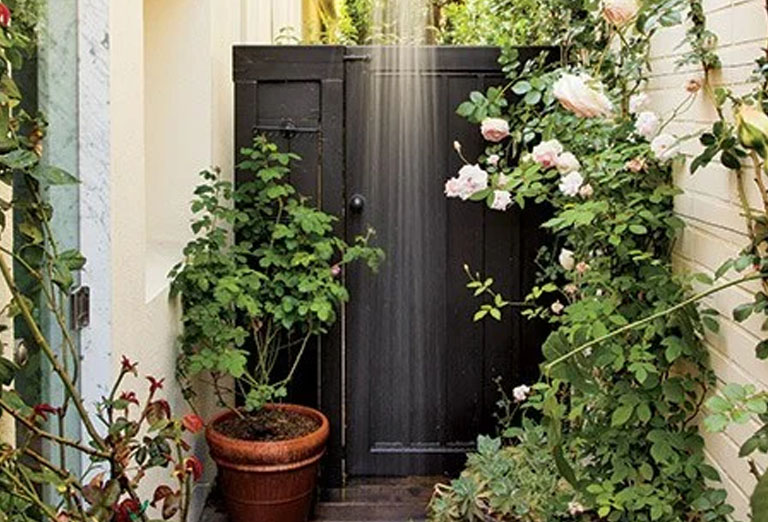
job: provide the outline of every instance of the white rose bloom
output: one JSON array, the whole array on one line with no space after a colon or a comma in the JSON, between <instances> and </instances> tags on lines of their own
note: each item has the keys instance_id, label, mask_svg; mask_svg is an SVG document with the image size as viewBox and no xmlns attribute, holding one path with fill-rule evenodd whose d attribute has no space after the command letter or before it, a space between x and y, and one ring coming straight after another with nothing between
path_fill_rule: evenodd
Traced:
<instances>
[{"instance_id":1,"label":"white rose bloom","mask_svg":"<svg viewBox=\"0 0 768 522\"><path fill-rule=\"evenodd\" d=\"M563 177L561 179L559 186L559 190L564 194L572 197L577 195L584 182L584 178L578 171L574 171Z\"/></svg>"},{"instance_id":2,"label":"white rose bloom","mask_svg":"<svg viewBox=\"0 0 768 522\"><path fill-rule=\"evenodd\" d=\"M446 181L445 186L445 195L449 198L453 198L460 197L463 193L464 186L459 179L454 177Z\"/></svg>"},{"instance_id":3,"label":"white rose bloom","mask_svg":"<svg viewBox=\"0 0 768 522\"><path fill-rule=\"evenodd\" d=\"M564 269L569 271L574 269L575 265L575 260L573 251L563 248L561 251L558 259L560 264Z\"/></svg>"},{"instance_id":4,"label":"white rose bloom","mask_svg":"<svg viewBox=\"0 0 768 522\"><path fill-rule=\"evenodd\" d=\"M557 301L551 305L551 310L555 315L559 315L564 311L565 307L559 300Z\"/></svg>"},{"instance_id":5,"label":"white rose bloom","mask_svg":"<svg viewBox=\"0 0 768 522\"><path fill-rule=\"evenodd\" d=\"M575 155L570 152L564 152L557 157L556 162L556 166L558 170L561 174L567 174L573 171L579 170L581 166L578 160Z\"/></svg>"},{"instance_id":6,"label":"white rose bloom","mask_svg":"<svg viewBox=\"0 0 768 522\"><path fill-rule=\"evenodd\" d=\"M650 141L659 129L660 123L660 119L656 113L649 111L645 111L638 114L635 126L635 132L639 135Z\"/></svg>"},{"instance_id":7,"label":"white rose bloom","mask_svg":"<svg viewBox=\"0 0 768 522\"><path fill-rule=\"evenodd\" d=\"M546 168L550 168L556 166L558 157L563 151L563 146L558 140L554 139L542 142L533 148L531 155L534 161Z\"/></svg>"},{"instance_id":8,"label":"white rose bloom","mask_svg":"<svg viewBox=\"0 0 768 522\"><path fill-rule=\"evenodd\" d=\"M492 209L497 210L504 211L512 204L512 200L511 193L507 191L501 190L494 190L494 197L491 206Z\"/></svg>"},{"instance_id":9,"label":"white rose bloom","mask_svg":"<svg viewBox=\"0 0 768 522\"><path fill-rule=\"evenodd\" d=\"M643 110L647 104L649 100L648 94L643 93L631 95L629 102L629 109L630 113L635 114Z\"/></svg>"},{"instance_id":10,"label":"white rose bloom","mask_svg":"<svg viewBox=\"0 0 768 522\"><path fill-rule=\"evenodd\" d=\"M603 17L610 23L617 26L623 26L632 20L637 14L639 10L639 6L636 0L605 0L603 3Z\"/></svg>"},{"instance_id":11,"label":"white rose bloom","mask_svg":"<svg viewBox=\"0 0 768 522\"><path fill-rule=\"evenodd\" d=\"M514 388L512 393L515 401L519 403L523 402L527 399L529 395L531 390L529 386L525 385L521 385Z\"/></svg>"},{"instance_id":12,"label":"white rose bloom","mask_svg":"<svg viewBox=\"0 0 768 522\"><path fill-rule=\"evenodd\" d=\"M673 136L666 134L662 134L653 139L650 145L652 151L656 158L662 161L666 161L673 158L679 153L678 144L678 140Z\"/></svg>"},{"instance_id":13,"label":"white rose bloom","mask_svg":"<svg viewBox=\"0 0 768 522\"><path fill-rule=\"evenodd\" d=\"M578 116L588 118L600 116L609 116L613 110L613 106L609 98L604 94L602 85L592 79L589 75L582 73L577 75L566 73L553 84L553 94L565 108Z\"/></svg>"}]
</instances>

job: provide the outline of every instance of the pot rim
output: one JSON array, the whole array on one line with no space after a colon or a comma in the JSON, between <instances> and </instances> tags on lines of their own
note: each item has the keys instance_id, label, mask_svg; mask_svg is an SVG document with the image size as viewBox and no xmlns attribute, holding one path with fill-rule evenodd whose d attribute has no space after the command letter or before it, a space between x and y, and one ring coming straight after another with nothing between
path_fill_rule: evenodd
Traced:
<instances>
[{"instance_id":1,"label":"pot rim","mask_svg":"<svg viewBox=\"0 0 768 522\"><path fill-rule=\"evenodd\" d=\"M282 447L287 448L304 448L323 444L327 441L330 431L329 422L326 416L318 410L309 407L287 403L274 404L270 403L264 406L265 409L291 411L320 420L321 424L316 430L298 438L276 441L252 441L231 437L216 429L216 425L222 421L235 415L234 411L228 410L216 415L206 427L206 438L211 442L227 445L235 444L241 448L256 451L263 450L267 448L273 449Z\"/></svg>"}]
</instances>

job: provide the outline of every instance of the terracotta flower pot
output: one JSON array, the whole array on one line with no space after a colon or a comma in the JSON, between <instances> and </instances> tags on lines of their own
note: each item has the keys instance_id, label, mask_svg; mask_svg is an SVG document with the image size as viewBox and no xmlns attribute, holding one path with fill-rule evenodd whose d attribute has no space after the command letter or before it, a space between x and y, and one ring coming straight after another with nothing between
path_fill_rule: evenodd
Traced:
<instances>
[{"instance_id":1,"label":"terracotta flower pot","mask_svg":"<svg viewBox=\"0 0 768 522\"><path fill-rule=\"evenodd\" d=\"M295 412L318 420L321 424L319 429L301 438L277 442L255 442L231 438L216 430L217 423L236 415L232 412L227 412L217 417L207 426L206 435L212 457L218 465L218 481L231 522L305 522L308 518L317 477L319 462L324 453L329 433L329 422L323 414L313 409L296 405L282 404L265 406L273 410L277 409Z\"/></svg>"}]
</instances>

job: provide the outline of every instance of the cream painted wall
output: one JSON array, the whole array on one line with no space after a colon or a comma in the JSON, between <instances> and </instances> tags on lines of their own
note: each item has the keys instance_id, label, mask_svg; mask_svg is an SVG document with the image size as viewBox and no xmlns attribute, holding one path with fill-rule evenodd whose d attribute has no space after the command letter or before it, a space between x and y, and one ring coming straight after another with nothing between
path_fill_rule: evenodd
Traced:
<instances>
[{"instance_id":1,"label":"cream painted wall","mask_svg":"<svg viewBox=\"0 0 768 522\"><path fill-rule=\"evenodd\" d=\"M748 243L745 226L740 211L734 175L714 161L709 167L691 175L686 167L677 173L677 182L686 192L676 200L676 209L688 224L678 248L676 261L683 268L711 273ZM764 0L704 0L709 28L719 35L719 53L723 61L723 70L715 78L716 83L729 86L738 93L750 89L748 81L755 59L759 56L768 36L768 21L766 17ZM707 341L720 386L727 382L754 383L764 389L768 388L768 364L757 362L753 347L762 336L757 318L742 325L731 321L731 311L736 305L750 300L749 292L753 287L737 287L714 296L708 304L721 312L719 335L709 335ZM685 27L676 27L661 33L653 42L653 76L649 88L655 110L667 115L687 94L683 88L689 79L701 77L701 72L695 67L676 68L675 61L686 49L677 47L684 36ZM737 519L748 519L748 496L756 484L744 459L738 459L738 448L755 429L753 425L732 428L724 435L705 434L708 455L721 472L731 501L737 508ZM691 109L669 130L680 136L698 132L713 122L715 117L711 102L701 94ZM694 154L700 149L697 140L687 142L687 153ZM750 200L757 208L759 197L750 183Z\"/></svg>"},{"instance_id":2,"label":"cream painted wall","mask_svg":"<svg viewBox=\"0 0 768 522\"><path fill-rule=\"evenodd\" d=\"M179 257L182 245L190 237L188 204L200 170L217 164L231 174L233 149L233 91L231 67L231 44L243 42L269 43L277 25L300 22L300 0L282 0L266 3L261 0L124 0L110 3L110 103L112 283L112 373L118 372L122 354L140 363L142 375L149 374L166 379L165 391L176 414L184 413L186 407L174 379L176 353L175 340L179 332L177 307L169 299L166 272ZM199 513L206 491L205 486L197 491L192 510ZM202 455L206 448L200 439L194 451ZM207 481L212 477L213 466L208 466Z\"/></svg>"}]
</instances>

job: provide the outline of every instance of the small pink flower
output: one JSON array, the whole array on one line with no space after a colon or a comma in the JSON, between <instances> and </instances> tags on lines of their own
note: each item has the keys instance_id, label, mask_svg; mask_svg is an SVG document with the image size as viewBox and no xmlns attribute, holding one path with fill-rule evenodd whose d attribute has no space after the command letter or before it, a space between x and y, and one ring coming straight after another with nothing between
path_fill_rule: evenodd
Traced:
<instances>
[{"instance_id":1,"label":"small pink flower","mask_svg":"<svg viewBox=\"0 0 768 522\"><path fill-rule=\"evenodd\" d=\"M693 78L688 80L686 84L686 91L692 94L698 92L702 87L703 83L701 79L697 78Z\"/></svg>"},{"instance_id":2,"label":"small pink flower","mask_svg":"<svg viewBox=\"0 0 768 522\"><path fill-rule=\"evenodd\" d=\"M581 261L576 265L575 269L579 274L583 274L587 272L590 268L589 264L583 261Z\"/></svg>"},{"instance_id":3,"label":"small pink flower","mask_svg":"<svg viewBox=\"0 0 768 522\"><path fill-rule=\"evenodd\" d=\"M489 165L493 166L497 166L500 160L500 156L497 154L492 154L488 157L487 161Z\"/></svg>"},{"instance_id":4,"label":"small pink flower","mask_svg":"<svg viewBox=\"0 0 768 522\"><path fill-rule=\"evenodd\" d=\"M563 311L565 307L560 301L557 301L551 305L551 311L556 315L560 315Z\"/></svg>"},{"instance_id":5,"label":"small pink flower","mask_svg":"<svg viewBox=\"0 0 768 522\"><path fill-rule=\"evenodd\" d=\"M570 283L572 284L567 284L564 288L564 292L569 295L575 295L578 291L578 287L574 284Z\"/></svg>"},{"instance_id":6,"label":"small pink flower","mask_svg":"<svg viewBox=\"0 0 768 522\"><path fill-rule=\"evenodd\" d=\"M481 124L481 132L484 138L490 142L497 143L508 137L510 133L509 122L501 118L486 118Z\"/></svg>"},{"instance_id":7,"label":"small pink flower","mask_svg":"<svg viewBox=\"0 0 768 522\"><path fill-rule=\"evenodd\" d=\"M614 25L619 27L624 25L631 21L637 14L639 10L639 6L636 0L605 0L603 4L603 16L605 20Z\"/></svg>"},{"instance_id":8,"label":"small pink flower","mask_svg":"<svg viewBox=\"0 0 768 522\"><path fill-rule=\"evenodd\" d=\"M551 140L545 141L533 148L531 155L533 160L546 168L551 168L557 165L558 158L563 151L563 146L558 140L555 139Z\"/></svg>"},{"instance_id":9,"label":"small pink flower","mask_svg":"<svg viewBox=\"0 0 768 522\"><path fill-rule=\"evenodd\" d=\"M530 395L531 389L528 385L521 385L514 388L512 393L514 399L516 403L524 402L528 397Z\"/></svg>"},{"instance_id":10,"label":"small pink flower","mask_svg":"<svg viewBox=\"0 0 768 522\"><path fill-rule=\"evenodd\" d=\"M330 272L331 270L331 275L333 278L337 278L341 275L342 271L342 269L340 265L336 264L331 267Z\"/></svg>"},{"instance_id":11,"label":"small pink flower","mask_svg":"<svg viewBox=\"0 0 768 522\"><path fill-rule=\"evenodd\" d=\"M627 169L635 173L641 173L645 168L645 160L641 158L634 158L626 163L625 166Z\"/></svg>"},{"instance_id":12,"label":"small pink flower","mask_svg":"<svg viewBox=\"0 0 768 522\"><path fill-rule=\"evenodd\" d=\"M660 120L657 114L651 111L644 111L637 115L637 118L635 126L635 132L639 135L650 141L659 129L660 124Z\"/></svg>"},{"instance_id":13,"label":"small pink flower","mask_svg":"<svg viewBox=\"0 0 768 522\"><path fill-rule=\"evenodd\" d=\"M631 96L629 102L629 110L631 114L635 114L640 112L645 107L649 100L648 95L644 93L640 93Z\"/></svg>"},{"instance_id":14,"label":"small pink flower","mask_svg":"<svg viewBox=\"0 0 768 522\"><path fill-rule=\"evenodd\" d=\"M587 199L593 196L594 192L594 188L588 183L584 185L579 189L579 194L582 198Z\"/></svg>"}]
</instances>

